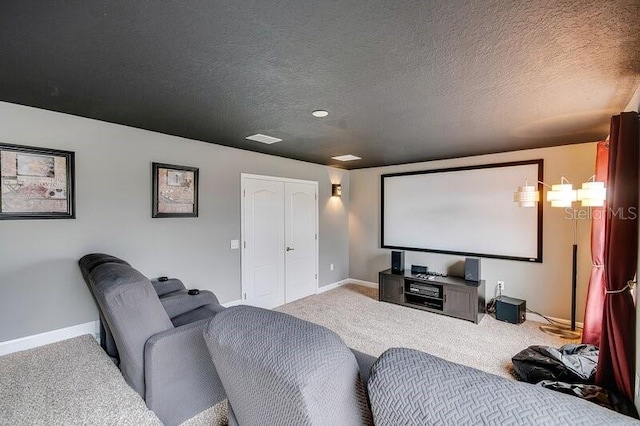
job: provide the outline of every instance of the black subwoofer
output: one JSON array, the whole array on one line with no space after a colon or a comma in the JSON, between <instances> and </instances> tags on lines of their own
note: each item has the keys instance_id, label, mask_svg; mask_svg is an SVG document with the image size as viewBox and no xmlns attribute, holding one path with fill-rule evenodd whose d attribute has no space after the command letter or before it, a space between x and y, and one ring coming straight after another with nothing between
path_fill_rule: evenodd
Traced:
<instances>
[{"instance_id":1,"label":"black subwoofer","mask_svg":"<svg viewBox=\"0 0 640 426\"><path fill-rule=\"evenodd\" d=\"M505 296L501 296L496 299L495 312L496 319L516 324L523 323L526 319L526 301Z\"/></svg>"}]
</instances>

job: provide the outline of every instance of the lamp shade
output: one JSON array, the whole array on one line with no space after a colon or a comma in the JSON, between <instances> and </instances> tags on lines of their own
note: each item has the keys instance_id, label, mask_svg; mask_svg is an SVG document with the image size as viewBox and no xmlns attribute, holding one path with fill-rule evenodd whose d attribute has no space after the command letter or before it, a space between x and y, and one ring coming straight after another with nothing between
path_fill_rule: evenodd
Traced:
<instances>
[{"instance_id":1,"label":"lamp shade","mask_svg":"<svg viewBox=\"0 0 640 426\"><path fill-rule=\"evenodd\" d=\"M606 190L604 182L597 182L587 182L583 183L581 189L578 189L577 194L577 198L581 203L582 207L603 207L606 199Z\"/></svg>"},{"instance_id":2,"label":"lamp shade","mask_svg":"<svg viewBox=\"0 0 640 426\"><path fill-rule=\"evenodd\" d=\"M539 191L537 191L535 186L528 185L518 187L518 191L514 193L513 201L520 207L535 207L537 202L539 202Z\"/></svg>"},{"instance_id":3,"label":"lamp shade","mask_svg":"<svg viewBox=\"0 0 640 426\"><path fill-rule=\"evenodd\" d=\"M556 185L552 185L551 190L547 192L547 201L550 202L552 207L571 207L573 202L577 200L577 191L573 189L572 184L558 184Z\"/></svg>"}]
</instances>

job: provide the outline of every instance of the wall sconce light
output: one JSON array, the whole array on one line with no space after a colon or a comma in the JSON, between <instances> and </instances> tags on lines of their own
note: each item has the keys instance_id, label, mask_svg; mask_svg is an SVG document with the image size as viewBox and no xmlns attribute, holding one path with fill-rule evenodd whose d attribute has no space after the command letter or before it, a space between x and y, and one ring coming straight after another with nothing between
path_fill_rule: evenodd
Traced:
<instances>
[{"instance_id":1,"label":"wall sconce light","mask_svg":"<svg viewBox=\"0 0 640 426\"><path fill-rule=\"evenodd\" d=\"M332 197L341 197L341 184L332 184Z\"/></svg>"}]
</instances>

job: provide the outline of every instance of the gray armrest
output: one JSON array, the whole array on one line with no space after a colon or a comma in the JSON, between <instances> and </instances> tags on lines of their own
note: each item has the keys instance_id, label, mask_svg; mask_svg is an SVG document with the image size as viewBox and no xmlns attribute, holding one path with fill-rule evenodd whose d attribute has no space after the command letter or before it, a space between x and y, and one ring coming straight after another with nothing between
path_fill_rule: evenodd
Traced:
<instances>
[{"instance_id":1,"label":"gray armrest","mask_svg":"<svg viewBox=\"0 0 640 426\"><path fill-rule=\"evenodd\" d=\"M158 296L162 296L169 293L176 291L185 289L185 287L181 280L174 278L170 278L166 281L160 281L156 278L151 280L151 282Z\"/></svg>"},{"instance_id":2,"label":"gray armrest","mask_svg":"<svg viewBox=\"0 0 640 426\"><path fill-rule=\"evenodd\" d=\"M180 327L187 324L196 322L205 319L211 319L212 317L225 310L226 308L221 305L214 303L206 305L178 316L171 318L174 327Z\"/></svg>"},{"instance_id":3,"label":"gray armrest","mask_svg":"<svg viewBox=\"0 0 640 426\"><path fill-rule=\"evenodd\" d=\"M198 295L189 295L187 289L183 289L178 291L167 294L160 297L160 301L170 319L208 304L218 304L218 300L214 294L210 291L202 290Z\"/></svg>"},{"instance_id":4,"label":"gray armrest","mask_svg":"<svg viewBox=\"0 0 640 426\"><path fill-rule=\"evenodd\" d=\"M501 377L470 367L458 364L410 348L391 348L382 354L373 366L368 384L369 394L375 425L534 425L637 425L638 421L585 400L538 386Z\"/></svg>"},{"instance_id":5,"label":"gray armrest","mask_svg":"<svg viewBox=\"0 0 640 426\"><path fill-rule=\"evenodd\" d=\"M159 333L148 339L145 346L146 403L149 408L156 413L165 425L177 425L198 413L225 399L226 395L212 361L203 337L203 329L208 320L203 320Z\"/></svg>"}]
</instances>

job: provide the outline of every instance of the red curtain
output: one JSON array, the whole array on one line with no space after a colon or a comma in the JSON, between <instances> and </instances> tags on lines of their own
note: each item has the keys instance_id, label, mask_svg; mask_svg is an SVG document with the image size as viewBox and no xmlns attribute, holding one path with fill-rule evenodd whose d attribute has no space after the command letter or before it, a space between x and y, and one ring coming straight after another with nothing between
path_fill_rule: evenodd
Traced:
<instances>
[{"instance_id":1,"label":"red curtain","mask_svg":"<svg viewBox=\"0 0 640 426\"><path fill-rule=\"evenodd\" d=\"M582 336L582 343L591 344L600 347L600 342L605 294L604 253L605 225L606 207L593 207L591 211L592 213L591 240L591 249L593 266L591 272L589 283L584 319L584 324ZM595 181L602 182L607 182L608 176L608 172L609 150L607 141L602 141L597 143L597 149L595 171Z\"/></svg>"},{"instance_id":2,"label":"red curtain","mask_svg":"<svg viewBox=\"0 0 640 426\"><path fill-rule=\"evenodd\" d=\"M599 360L596 375L596 384L617 392L633 401L635 357L635 307L631 292L624 289L633 278L636 272L638 248L638 215L639 132L638 114L634 112L626 112L612 118L611 123L609 151L609 176L607 186L607 211L605 229L604 269L606 290L600 344Z\"/></svg>"}]
</instances>

